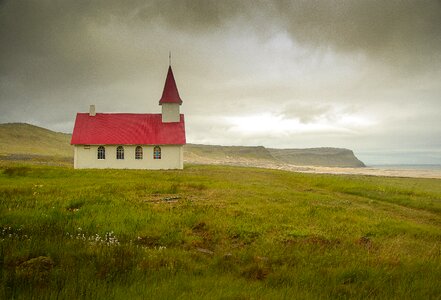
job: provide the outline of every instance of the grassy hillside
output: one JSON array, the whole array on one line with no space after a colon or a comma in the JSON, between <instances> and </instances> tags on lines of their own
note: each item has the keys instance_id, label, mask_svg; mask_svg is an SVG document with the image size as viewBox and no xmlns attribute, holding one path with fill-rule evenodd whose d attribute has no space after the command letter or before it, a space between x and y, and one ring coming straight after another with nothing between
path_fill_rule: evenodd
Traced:
<instances>
[{"instance_id":1,"label":"grassy hillside","mask_svg":"<svg viewBox=\"0 0 441 300\"><path fill-rule=\"evenodd\" d=\"M218 166L189 166L182 171L75 170L61 167L19 165L3 162L0 169L0 295L2 299L56 298L67 299L337 299L437 299L441 293L441 180L303 174L272 170Z\"/></svg>"},{"instance_id":2,"label":"grassy hillside","mask_svg":"<svg viewBox=\"0 0 441 300\"><path fill-rule=\"evenodd\" d=\"M209 145L191 144L187 144L184 148L186 159L198 161L208 160L230 160L239 159L258 160L275 161L274 157L270 153L265 147L261 146L252 147L242 146L229 146Z\"/></svg>"},{"instance_id":3,"label":"grassy hillside","mask_svg":"<svg viewBox=\"0 0 441 300\"><path fill-rule=\"evenodd\" d=\"M326 148L300 149L268 149L264 147L224 146L187 144L184 148L185 153L184 158L186 162L210 164L252 164L257 162L262 163L305 165L325 166L358 167L365 166L354 155L351 151L346 149ZM0 124L0 160L13 160L17 161L30 160L47 164L72 164L73 150L70 144L71 134L58 133L36 126L20 123Z\"/></svg>"},{"instance_id":4,"label":"grassy hillside","mask_svg":"<svg viewBox=\"0 0 441 300\"><path fill-rule=\"evenodd\" d=\"M54 132L50 130L24 123L8 123L4 124L0 124L0 155L23 155L50 156L73 157L73 149L70 143L71 135L62 133Z\"/></svg>"}]
</instances>

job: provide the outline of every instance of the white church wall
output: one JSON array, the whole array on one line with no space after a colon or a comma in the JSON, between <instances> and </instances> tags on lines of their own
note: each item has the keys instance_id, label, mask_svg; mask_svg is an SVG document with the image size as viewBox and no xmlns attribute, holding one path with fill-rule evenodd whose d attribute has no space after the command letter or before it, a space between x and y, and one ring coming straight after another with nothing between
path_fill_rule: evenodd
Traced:
<instances>
[{"instance_id":1,"label":"white church wall","mask_svg":"<svg viewBox=\"0 0 441 300\"><path fill-rule=\"evenodd\" d=\"M157 145L161 147L161 159L153 159L153 152L154 146L150 145L140 145L143 149L143 159L135 159L135 150L138 145L122 145L124 148L124 159L117 159L116 154L118 145L103 145L105 148L105 159L99 159L97 154L99 145L92 145L88 146L82 145L75 145L74 150L74 168L77 169L93 168L102 169L108 168L117 169L183 169L183 145Z\"/></svg>"},{"instance_id":2,"label":"white church wall","mask_svg":"<svg viewBox=\"0 0 441 300\"><path fill-rule=\"evenodd\" d=\"M162 122L164 123L175 122L179 122L180 120L180 105L175 103L164 103L160 106L162 106Z\"/></svg>"}]
</instances>

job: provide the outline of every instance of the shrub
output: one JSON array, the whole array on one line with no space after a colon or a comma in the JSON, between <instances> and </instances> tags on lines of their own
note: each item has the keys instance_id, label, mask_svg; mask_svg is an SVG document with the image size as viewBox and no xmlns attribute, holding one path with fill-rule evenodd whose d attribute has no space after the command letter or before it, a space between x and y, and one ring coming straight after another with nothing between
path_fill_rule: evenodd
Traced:
<instances>
[{"instance_id":1,"label":"shrub","mask_svg":"<svg viewBox=\"0 0 441 300\"><path fill-rule=\"evenodd\" d=\"M8 176L12 177L13 176L25 176L30 172L30 168L26 167L11 167L4 169L3 173Z\"/></svg>"}]
</instances>

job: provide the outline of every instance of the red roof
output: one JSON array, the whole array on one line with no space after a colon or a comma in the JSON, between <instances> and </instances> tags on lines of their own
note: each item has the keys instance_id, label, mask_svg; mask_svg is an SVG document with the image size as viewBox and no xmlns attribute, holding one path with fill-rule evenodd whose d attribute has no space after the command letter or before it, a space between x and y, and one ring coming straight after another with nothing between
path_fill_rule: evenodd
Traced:
<instances>
[{"instance_id":1,"label":"red roof","mask_svg":"<svg viewBox=\"0 0 441 300\"><path fill-rule=\"evenodd\" d=\"M169 67L166 79L162 96L159 102L160 106L164 103L176 103L181 105L182 101L179 95L179 94L174 77L171 67L170 65Z\"/></svg>"},{"instance_id":2,"label":"red roof","mask_svg":"<svg viewBox=\"0 0 441 300\"><path fill-rule=\"evenodd\" d=\"M94 116L91 116L87 113L78 113L76 119L71 142L72 145L80 144L89 145L182 145L186 143L184 118L183 114L180 115L180 122L162 123L162 114L141 114L119 113L98 113Z\"/></svg>"}]
</instances>

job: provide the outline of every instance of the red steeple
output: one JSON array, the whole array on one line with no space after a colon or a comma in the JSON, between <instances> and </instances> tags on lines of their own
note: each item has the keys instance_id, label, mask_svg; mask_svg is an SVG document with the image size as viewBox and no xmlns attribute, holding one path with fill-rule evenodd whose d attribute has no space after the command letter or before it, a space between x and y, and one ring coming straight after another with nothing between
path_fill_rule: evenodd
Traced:
<instances>
[{"instance_id":1,"label":"red steeple","mask_svg":"<svg viewBox=\"0 0 441 300\"><path fill-rule=\"evenodd\" d=\"M171 66L169 66L169 67L166 79L162 96L159 102L160 106L164 103L171 103L182 104L182 101L179 95L178 91L174 77Z\"/></svg>"}]
</instances>

